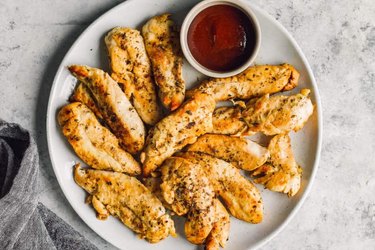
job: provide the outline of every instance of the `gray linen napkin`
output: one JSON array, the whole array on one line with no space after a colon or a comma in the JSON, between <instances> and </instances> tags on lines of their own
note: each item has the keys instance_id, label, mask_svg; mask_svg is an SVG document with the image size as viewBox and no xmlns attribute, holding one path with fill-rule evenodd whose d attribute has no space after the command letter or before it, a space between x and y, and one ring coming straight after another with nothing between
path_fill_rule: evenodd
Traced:
<instances>
[{"instance_id":1,"label":"gray linen napkin","mask_svg":"<svg viewBox=\"0 0 375 250\"><path fill-rule=\"evenodd\" d=\"M27 131L16 124L8 123L0 119L0 249L97 249L96 247L55 214L38 201L38 184L39 162L36 144Z\"/></svg>"}]
</instances>

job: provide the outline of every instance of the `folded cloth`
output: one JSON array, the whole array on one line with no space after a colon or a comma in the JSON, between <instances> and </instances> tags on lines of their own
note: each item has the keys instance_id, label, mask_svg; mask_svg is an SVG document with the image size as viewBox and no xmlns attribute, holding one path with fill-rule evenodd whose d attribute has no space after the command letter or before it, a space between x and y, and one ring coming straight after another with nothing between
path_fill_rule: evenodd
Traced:
<instances>
[{"instance_id":1,"label":"folded cloth","mask_svg":"<svg viewBox=\"0 0 375 250\"><path fill-rule=\"evenodd\" d=\"M0 119L0 249L97 249L94 245L87 240L70 226L42 204L38 202L38 183L39 163L37 147L34 141L28 132L16 124L7 123Z\"/></svg>"}]
</instances>

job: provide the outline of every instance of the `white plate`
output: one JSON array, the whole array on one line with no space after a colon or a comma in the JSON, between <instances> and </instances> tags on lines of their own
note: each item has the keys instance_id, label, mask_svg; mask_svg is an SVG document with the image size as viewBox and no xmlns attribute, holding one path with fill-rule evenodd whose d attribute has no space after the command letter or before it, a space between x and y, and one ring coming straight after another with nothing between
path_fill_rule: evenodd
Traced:
<instances>
[{"instance_id":1,"label":"white plate","mask_svg":"<svg viewBox=\"0 0 375 250\"><path fill-rule=\"evenodd\" d=\"M143 240L139 240L134 233L116 219L112 217L105 221L101 221L96 218L94 210L84 202L86 194L73 180L72 169L73 163L79 160L63 136L56 119L58 110L66 104L77 80L68 71L66 66L72 64L85 64L107 70L108 66L107 57L103 37L112 27L119 26L140 27L147 19L155 15L167 12L173 13L173 17L180 25L188 10L199 1L167 0L163 1L145 0L129 0L112 9L100 17L84 31L71 48L63 60L56 74L50 95L47 117L47 133L49 152L55 174L63 192L73 208L77 213L94 231L113 245L122 249L182 249L196 249L197 247L191 244L185 239L183 231L183 218L175 219L179 236L176 238L170 237L157 244L150 244ZM308 88L312 89L311 97L316 106L314 114L303 129L296 134L292 133L293 149L297 160L304 169L301 191L295 197L289 198L284 194L275 193L261 188L262 195L264 202L264 221L260 224L254 225L232 218L230 236L226 249L246 249L259 247L278 233L288 223L304 201L310 188L316 172L321 148L322 126L322 118L320 101L316 84L310 68L302 52L293 39L281 25L263 11L249 3L257 16L262 30L262 42L256 63L277 64L287 62L295 66L301 72L300 85L295 92L302 88ZM194 70L185 61L184 74L188 86L192 86L202 76Z\"/></svg>"}]
</instances>

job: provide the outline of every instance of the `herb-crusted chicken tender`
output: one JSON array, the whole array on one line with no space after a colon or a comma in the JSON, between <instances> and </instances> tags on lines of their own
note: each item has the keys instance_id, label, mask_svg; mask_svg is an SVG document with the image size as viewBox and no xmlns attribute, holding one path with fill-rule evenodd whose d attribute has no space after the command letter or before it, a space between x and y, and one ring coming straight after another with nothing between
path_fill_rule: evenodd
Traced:
<instances>
[{"instance_id":1,"label":"herb-crusted chicken tender","mask_svg":"<svg viewBox=\"0 0 375 250\"><path fill-rule=\"evenodd\" d=\"M123 172L132 175L136 175L140 174L141 170L139 163L128 153L121 148L119 140L105 127L101 125L90 109L80 102L74 102L63 107L58 114L58 121L62 129L63 134L71 145L78 156L92 168L106 170L112 170L118 172Z\"/></svg>"},{"instance_id":2,"label":"herb-crusted chicken tender","mask_svg":"<svg viewBox=\"0 0 375 250\"><path fill-rule=\"evenodd\" d=\"M250 67L243 72L233 77L210 79L201 83L197 88L187 91L187 97L191 97L197 93L205 93L213 96L216 101L223 101L233 99L249 99L253 97L261 96L266 94L270 94L293 89L298 85L299 73L294 67L288 64L283 64L281 65L259 65Z\"/></svg>"},{"instance_id":3,"label":"herb-crusted chicken tender","mask_svg":"<svg viewBox=\"0 0 375 250\"><path fill-rule=\"evenodd\" d=\"M291 146L291 142L290 138L288 134L277 135L271 139L269 146L270 157L266 164L255 170L252 175L257 178L255 181L257 183L264 184L267 189L278 192L287 193L290 197L295 195L299 190L301 185L302 173L302 168L296 163Z\"/></svg>"},{"instance_id":4,"label":"herb-crusted chicken tender","mask_svg":"<svg viewBox=\"0 0 375 250\"><path fill-rule=\"evenodd\" d=\"M213 133L241 136L251 135L260 132L264 133L266 135L273 135L286 133L290 131L297 131L303 128L303 127L313 113L314 107L310 98L309 97L310 90L302 88L301 93L289 96L279 95L269 96L268 94L261 97L252 99L247 103L245 108L239 106L229 107L222 107L215 110L213 114Z\"/></svg>"},{"instance_id":5,"label":"herb-crusted chicken tender","mask_svg":"<svg viewBox=\"0 0 375 250\"><path fill-rule=\"evenodd\" d=\"M170 235L175 235L175 230L173 221L166 212L160 201L139 181L134 177L119 173L89 169L83 169L77 164L74 170L74 178L77 184L87 191L90 195L93 206L98 213L98 217L104 219L110 214L118 218L127 226L142 237L152 243L158 242Z\"/></svg>"},{"instance_id":6,"label":"herb-crusted chicken tender","mask_svg":"<svg viewBox=\"0 0 375 250\"><path fill-rule=\"evenodd\" d=\"M224 160L231 163L238 168L249 171L253 170L261 166L266 162L269 157L269 152L267 149L252 141L243 137L235 137L224 135L206 134L198 138L196 142L188 147L188 151L197 152L202 152Z\"/></svg>"},{"instance_id":7,"label":"herb-crusted chicken tender","mask_svg":"<svg viewBox=\"0 0 375 250\"><path fill-rule=\"evenodd\" d=\"M143 148L145 136L145 130L143 122L117 83L106 73L102 70L85 66L73 65L68 68L76 78L87 86L90 90L101 112L106 123L121 142L125 149L129 152L133 154L137 153Z\"/></svg>"},{"instance_id":8,"label":"herb-crusted chicken tender","mask_svg":"<svg viewBox=\"0 0 375 250\"><path fill-rule=\"evenodd\" d=\"M250 100L245 109L242 113L242 117L248 126L248 130L254 132L261 132L267 135L273 135L286 133L293 130L297 131L303 128L304 125L313 113L314 107L309 96L310 90L304 88L299 94L288 96L277 95L273 96L266 95L262 97Z\"/></svg>"},{"instance_id":9,"label":"herb-crusted chicken tender","mask_svg":"<svg viewBox=\"0 0 375 250\"><path fill-rule=\"evenodd\" d=\"M112 78L118 82L124 91L126 95L144 122L150 125L153 125L159 121L162 115L162 111L158 104L157 99L156 87L153 80L152 75L151 64L146 52L143 39L139 31L134 29L123 27L117 27L110 31L105 37L105 41L108 51L112 73Z\"/></svg>"},{"instance_id":10,"label":"herb-crusted chicken tender","mask_svg":"<svg viewBox=\"0 0 375 250\"><path fill-rule=\"evenodd\" d=\"M159 96L164 106L168 109L172 111L178 108L183 102L185 95L185 83L182 76L182 63L183 63L179 40L179 35L176 27L170 18L171 14L164 14L152 18L143 26L142 31L148 56L151 60L155 81L159 88Z\"/></svg>"},{"instance_id":11,"label":"herb-crusted chicken tender","mask_svg":"<svg viewBox=\"0 0 375 250\"><path fill-rule=\"evenodd\" d=\"M208 179L209 179L217 195L220 196L231 214L235 217L241 220L252 223L260 223L263 218L263 202L259 190L248 180L240 174L239 169L235 168L232 164L222 160L200 152L186 152L177 154L177 156L186 159L192 163L200 165Z\"/></svg>"},{"instance_id":12,"label":"herb-crusted chicken tender","mask_svg":"<svg viewBox=\"0 0 375 250\"><path fill-rule=\"evenodd\" d=\"M141 161L143 164L143 175L148 176L163 163L163 161L187 145L195 142L199 136L209 132L212 130L212 113L215 107L215 100L208 95L200 94L187 101L177 110L157 123L149 132L144 150L141 154Z\"/></svg>"},{"instance_id":13,"label":"herb-crusted chicken tender","mask_svg":"<svg viewBox=\"0 0 375 250\"><path fill-rule=\"evenodd\" d=\"M215 209L214 204L215 194L211 185L200 166L192 163L182 158L174 157L169 157L164 163L161 168L162 177L162 181L161 187L165 201L169 204L174 212L178 215L187 215L187 219L185 223L185 233L188 240L194 244L202 244L205 240L213 228L215 213Z\"/></svg>"}]
</instances>

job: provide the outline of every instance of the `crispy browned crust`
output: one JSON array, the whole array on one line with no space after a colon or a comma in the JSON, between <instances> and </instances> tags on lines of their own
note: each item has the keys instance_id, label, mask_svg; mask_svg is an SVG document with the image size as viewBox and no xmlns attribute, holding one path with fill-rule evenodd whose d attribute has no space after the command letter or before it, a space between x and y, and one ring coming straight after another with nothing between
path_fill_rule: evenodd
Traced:
<instances>
[{"instance_id":1,"label":"crispy browned crust","mask_svg":"<svg viewBox=\"0 0 375 250\"><path fill-rule=\"evenodd\" d=\"M289 68L291 72L288 82L284 87L282 90L282 91L286 91L291 90L298 86L298 82L299 80L300 74L293 66L288 64L284 64L285 66Z\"/></svg>"}]
</instances>

